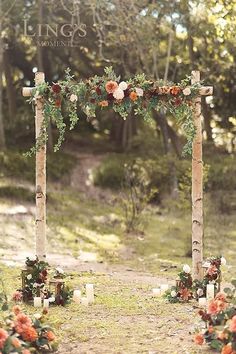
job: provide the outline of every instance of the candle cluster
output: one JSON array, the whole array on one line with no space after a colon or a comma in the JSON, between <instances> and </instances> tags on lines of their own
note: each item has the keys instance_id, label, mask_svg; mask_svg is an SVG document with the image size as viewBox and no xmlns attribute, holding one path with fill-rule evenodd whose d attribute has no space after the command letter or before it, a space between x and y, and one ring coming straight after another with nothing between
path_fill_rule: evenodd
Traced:
<instances>
[{"instance_id":1,"label":"candle cluster","mask_svg":"<svg viewBox=\"0 0 236 354\"><path fill-rule=\"evenodd\" d=\"M84 306L88 306L90 304L94 303L94 285L92 284L86 284L85 288L86 296L82 296L82 291L78 289L74 290L73 297L74 302L77 303L78 303Z\"/></svg>"}]
</instances>

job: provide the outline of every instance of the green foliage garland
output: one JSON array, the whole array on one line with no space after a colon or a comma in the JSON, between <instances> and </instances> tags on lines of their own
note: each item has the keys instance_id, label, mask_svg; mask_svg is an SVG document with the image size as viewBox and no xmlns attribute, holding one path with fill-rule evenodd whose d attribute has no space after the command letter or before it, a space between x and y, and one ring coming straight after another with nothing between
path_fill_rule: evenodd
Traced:
<instances>
[{"instance_id":1,"label":"green foliage garland","mask_svg":"<svg viewBox=\"0 0 236 354\"><path fill-rule=\"evenodd\" d=\"M56 126L59 132L58 140L54 148L55 152L59 149L64 139L68 118L69 120L69 128L73 129L76 125L78 121L77 109L80 108L86 115L90 119L95 117L97 108L111 108L125 120L133 110L136 115L140 115L145 119L149 119L152 115L152 110L160 110L165 113L169 112L174 116L178 125L182 127L187 140L183 153L190 154L195 133L195 128L193 120L193 100L198 94L201 83L190 85L190 77L187 77L178 84L169 83L165 84L162 80L156 81L148 80L144 74L139 74L128 80L120 82L120 77L116 75L111 67L106 67L103 76L95 76L83 81L76 82L70 73L70 69L66 70L65 79L51 85L48 83L43 83L34 88L29 102L33 103L36 97L41 97L44 101L44 122L41 133L35 145L27 155L31 155L37 150L47 141L47 129L50 119Z\"/></svg>"}]
</instances>

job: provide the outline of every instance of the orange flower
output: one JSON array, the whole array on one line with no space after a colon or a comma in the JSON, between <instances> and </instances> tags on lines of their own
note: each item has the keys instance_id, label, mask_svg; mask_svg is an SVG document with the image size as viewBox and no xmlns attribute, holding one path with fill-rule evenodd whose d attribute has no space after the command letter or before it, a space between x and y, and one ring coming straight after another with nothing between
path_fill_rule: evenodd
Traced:
<instances>
[{"instance_id":1,"label":"orange flower","mask_svg":"<svg viewBox=\"0 0 236 354\"><path fill-rule=\"evenodd\" d=\"M133 91L129 94L129 96L132 101L136 101L138 97L137 93Z\"/></svg>"},{"instance_id":2,"label":"orange flower","mask_svg":"<svg viewBox=\"0 0 236 354\"><path fill-rule=\"evenodd\" d=\"M21 346L21 344L18 338L16 338L16 337L12 339L12 345L16 348L22 347Z\"/></svg>"},{"instance_id":3,"label":"orange flower","mask_svg":"<svg viewBox=\"0 0 236 354\"><path fill-rule=\"evenodd\" d=\"M104 101L99 102L99 106L103 107L107 107L108 105L108 101L106 100L102 100Z\"/></svg>"},{"instance_id":4,"label":"orange flower","mask_svg":"<svg viewBox=\"0 0 236 354\"><path fill-rule=\"evenodd\" d=\"M53 332L52 331L48 331L45 333L45 337L49 340L47 341L54 341L56 337L55 336Z\"/></svg>"},{"instance_id":5,"label":"orange flower","mask_svg":"<svg viewBox=\"0 0 236 354\"><path fill-rule=\"evenodd\" d=\"M169 94L170 92L170 87L166 86L161 86L163 87L159 87L159 94Z\"/></svg>"},{"instance_id":6,"label":"orange flower","mask_svg":"<svg viewBox=\"0 0 236 354\"><path fill-rule=\"evenodd\" d=\"M178 86L174 86L170 87L170 93L175 96L178 95L181 90L180 89Z\"/></svg>"},{"instance_id":7,"label":"orange flower","mask_svg":"<svg viewBox=\"0 0 236 354\"><path fill-rule=\"evenodd\" d=\"M28 349L24 349L22 352L22 354L31 354L31 353Z\"/></svg>"},{"instance_id":8,"label":"orange flower","mask_svg":"<svg viewBox=\"0 0 236 354\"><path fill-rule=\"evenodd\" d=\"M233 350L232 345L233 344L229 343L223 347L221 353L222 354L235 354L236 352L236 351Z\"/></svg>"},{"instance_id":9,"label":"orange flower","mask_svg":"<svg viewBox=\"0 0 236 354\"><path fill-rule=\"evenodd\" d=\"M211 300L208 306L208 310L207 312L212 315L217 314L219 311L217 301Z\"/></svg>"},{"instance_id":10,"label":"orange flower","mask_svg":"<svg viewBox=\"0 0 236 354\"><path fill-rule=\"evenodd\" d=\"M4 346L5 342L9 335L8 335L7 331L3 330L5 329L0 328L0 348L1 350Z\"/></svg>"},{"instance_id":11,"label":"orange flower","mask_svg":"<svg viewBox=\"0 0 236 354\"><path fill-rule=\"evenodd\" d=\"M34 327L30 326L30 327L25 328L24 332L21 334L23 339L26 341L31 342L35 342L38 337L38 335Z\"/></svg>"},{"instance_id":12,"label":"orange flower","mask_svg":"<svg viewBox=\"0 0 236 354\"><path fill-rule=\"evenodd\" d=\"M114 92L118 87L118 83L114 81L108 81L105 86L106 91L109 93L114 93Z\"/></svg>"},{"instance_id":13,"label":"orange flower","mask_svg":"<svg viewBox=\"0 0 236 354\"><path fill-rule=\"evenodd\" d=\"M236 315L234 316L233 317L231 320L230 325L230 331L232 332L236 332Z\"/></svg>"},{"instance_id":14,"label":"orange flower","mask_svg":"<svg viewBox=\"0 0 236 354\"><path fill-rule=\"evenodd\" d=\"M31 319L29 317L22 313L19 313L16 317L16 319L14 325L16 332L18 332L20 334L28 327L32 325Z\"/></svg>"},{"instance_id":15,"label":"orange flower","mask_svg":"<svg viewBox=\"0 0 236 354\"><path fill-rule=\"evenodd\" d=\"M197 333L199 334L196 334L194 340L195 344L202 345L204 342L204 338L202 334L201 333Z\"/></svg>"},{"instance_id":16,"label":"orange flower","mask_svg":"<svg viewBox=\"0 0 236 354\"><path fill-rule=\"evenodd\" d=\"M21 311L20 307L17 305L13 307L12 310L15 315L18 315Z\"/></svg>"},{"instance_id":17,"label":"orange flower","mask_svg":"<svg viewBox=\"0 0 236 354\"><path fill-rule=\"evenodd\" d=\"M213 265L209 267L207 271L207 274L211 276L213 276L217 274L217 270L218 271L216 266L214 265Z\"/></svg>"},{"instance_id":18,"label":"orange flower","mask_svg":"<svg viewBox=\"0 0 236 354\"><path fill-rule=\"evenodd\" d=\"M225 310L227 308L228 304L227 303L223 301L217 300L216 303L217 301L218 310L219 312Z\"/></svg>"},{"instance_id":19,"label":"orange flower","mask_svg":"<svg viewBox=\"0 0 236 354\"><path fill-rule=\"evenodd\" d=\"M187 301L191 296L190 291L186 288L184 288L180 290L180 295L183 300Z\"/></svg>"}]
</instances>

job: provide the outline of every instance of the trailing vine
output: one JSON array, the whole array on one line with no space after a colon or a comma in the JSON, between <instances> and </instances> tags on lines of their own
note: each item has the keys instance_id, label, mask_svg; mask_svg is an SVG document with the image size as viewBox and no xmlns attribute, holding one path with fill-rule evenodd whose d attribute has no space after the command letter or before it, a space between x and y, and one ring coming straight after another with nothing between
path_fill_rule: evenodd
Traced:
<instances>
[{"instance_id":1,"label":"trailing vine","mask_svg":"<svg viewBox=\"0 0 236 354\"><path fill-rule=\"evenodd\" d=\"M41 96L44 101L44 122L41 133L34 146L26 155L31 155L41 147L47 140L47 130L50 120L56 125L59 133L58 141L54 147L55 152L59 149L64 139L66 129L69 121L69 129L73 129L76 125L79 119L77 112L79 107L90 119L96 117L96 109L107 109L111 108L121 116L125 121L132 110L137 115L147 119L152 118L152 110L161 110L166 113L168 112L174 116L178 125L182 128L187 140L183 153L185 154L191 154L192 148L192 144L195 134L195 126L193 120L193 100L198 94L201 83L191 85L189 76L177 84L170 83L166 84L162 81L154 81L148 80L144 74L139 74L125 81L121 81L119 76L117 76L111 67L106 67L103 76L95 76L83 81L78 82L74 80L74 76L70 74L70 69L66 70L65 79L51 85L48 83L43 83L34 88L29 102L33 103L36 97Z\"/></svg>"}]
</instances>

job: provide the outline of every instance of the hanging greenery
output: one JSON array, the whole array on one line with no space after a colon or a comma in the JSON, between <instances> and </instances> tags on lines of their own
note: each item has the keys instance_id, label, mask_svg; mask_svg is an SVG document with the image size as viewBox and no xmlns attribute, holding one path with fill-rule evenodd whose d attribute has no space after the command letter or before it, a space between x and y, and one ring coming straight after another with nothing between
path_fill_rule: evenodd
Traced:
<instances>
[{"instance_id":1,"label":"hanging greenery","mask_svg":"<svg viewBox=\"0 0 236 354\"><path fill-rule=\"evenodd\" d=\"M187 139L187 142L184 148L183 154L191 154L192 144L195 134L195 128L193 120L193 106L192 101L198 94L201 83L190 85L190 77L187 77L178 84L169 83L167 84L161 80L155 81L148 80L144 74L139 74L126 81L121 81L120 77L116 75L111 67L106 67L103 76L95 76L83 81L76 82L70 73L70 69L67 69L65 79L51 85L48 83L43 83L34 88L29 102L33 103L36 97L41 96L44 100L44 125L40 136L37 141L35 146L27 153L31 155L47 141L47 130L50 120L56 125L59 133L59 138L54 148L55 152L59 149L64 139L68 118L69 120L70 129L74 128L78 121L77 111L79 107L86 115L90 119L96 117L96 109L107 109L111 108L121 116L125 120L132 111L137 115L147 119L152 118L152 110L156 110L172 114L175 118L177 123L182 129Z\"/></svg>"}]
</instances>

